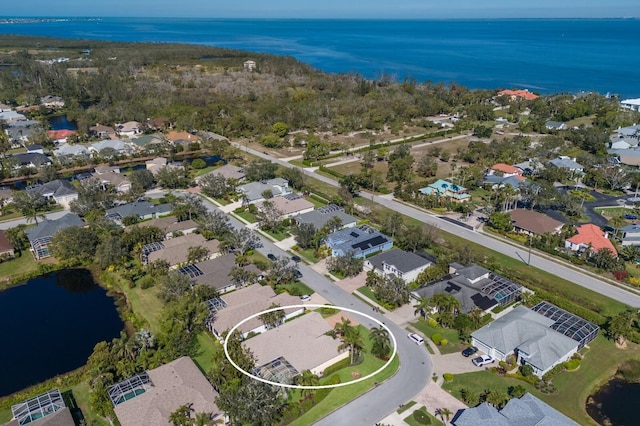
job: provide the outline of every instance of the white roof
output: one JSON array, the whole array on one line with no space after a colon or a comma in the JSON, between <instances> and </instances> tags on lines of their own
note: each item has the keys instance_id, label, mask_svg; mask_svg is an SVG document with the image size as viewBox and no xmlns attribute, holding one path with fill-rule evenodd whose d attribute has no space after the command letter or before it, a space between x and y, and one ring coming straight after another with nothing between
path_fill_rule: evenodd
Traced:
<instances>
[{"instance_id":1,"label":"white roof","mask_svg":"<svg viewBox=\"0 0 640 426\"><path fill-rule=\"evenodd\" d=\"M640 106L640 98L636 98L632 99L628 99L620 101L621 104L626 105L631 105Z\"/></svg>"}]
</instances>

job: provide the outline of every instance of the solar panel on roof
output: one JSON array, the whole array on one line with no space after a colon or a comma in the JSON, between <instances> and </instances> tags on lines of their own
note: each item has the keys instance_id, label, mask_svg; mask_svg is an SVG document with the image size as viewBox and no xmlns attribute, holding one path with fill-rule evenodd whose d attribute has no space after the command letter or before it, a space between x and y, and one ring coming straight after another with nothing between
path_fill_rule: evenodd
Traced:
<instances>
[{"instance_id":1,"label":"solar panel on roof","mask_svg":"<svg viewBox=\"0 0 640 426\"><path fill-rule=\"evenodd\" d=\"M382 236L379 235L370 239L354 245L352 247L355 249L359 249L364 250L367 248L374 247L383 244L388 240Z\"/></svg>"},{"instance_id":2,"label":"solar panel on roof","mask_svg":"<svg viewBox=\"0 0 640 426\"><path fill-rule=\"evenodd\" d=\"M360 237L359 236L359 234L355 232L351 231L353 232L350 232L350 236L354 238Z\"/></svg>"}]
</instances>

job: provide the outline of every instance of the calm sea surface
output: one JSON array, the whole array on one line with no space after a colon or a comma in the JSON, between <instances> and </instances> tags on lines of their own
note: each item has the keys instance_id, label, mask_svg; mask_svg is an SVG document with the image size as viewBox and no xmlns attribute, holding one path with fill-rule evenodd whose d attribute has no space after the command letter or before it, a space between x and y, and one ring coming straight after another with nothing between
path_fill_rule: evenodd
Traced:
<instances>
[{"instance_id":1,"label":"calm sea surface","mask_svg":"<svg viewBox=\"0 0 640 426\"><path fill-rule=\"evenodd\" d=\"M400 79L407 77L420 81L454 82L473 88L523 87L542 93L592 91L618 93L624 98L640 96L640 19L576 20L336 20L280 20L129 18L106 18L98 20L74 20L50 22L0 24L0 33L26 34L57 37L82 38L118 41L177 42L202 44L253 51L293 56L322 70L332 72L355 72L374 79L385 73Z\"/></svg>"}]
</instances>

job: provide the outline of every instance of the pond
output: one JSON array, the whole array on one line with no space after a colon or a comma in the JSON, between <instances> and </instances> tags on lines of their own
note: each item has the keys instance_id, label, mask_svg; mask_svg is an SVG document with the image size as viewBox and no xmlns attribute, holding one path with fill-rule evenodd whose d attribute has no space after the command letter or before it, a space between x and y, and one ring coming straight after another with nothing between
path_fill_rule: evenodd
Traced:
<instances>
[{"instance_id":1,"label":"pond","mask_svg":"<svg viewBox=\"0 0 640 426\"><path fill-rule=\"evenodd\" d=\"M69 121L66 115L60 115L58 116L53 116L48 119L51 130L76 130L78 129L76 121Z\"/></svg>"},{"instance_id":2,"label":"pond","mask_svg":"<svg viewBox=\"0 0 640 426\"><path fill-rule=\"evenodd\" d=\"M638 415L635 405L640 399L640 383L630 383L617 378L614 378L605 385L598 389L596 393L590 396L587 402L586 410L590 417L594 419L597 423L602 425L623 426L630 426L639 424Z\"/></svg>"},{"instance_id":3,"label":"pond","mask_svg":"<svg viewBox=\"0 0 640 426\"><path fill-rule=\"evenodd\" d=\"M119 335L124 325L117 312L114 299L108 296L105 290L94 282L91 273L83 268L60 271L29 280L26 284L0 292L0 339L2 349L0 353L0 397L7 395L60 374L71 371L85 364L96 343L104 340L109 341Z\"/></svg>"}]
</instances>

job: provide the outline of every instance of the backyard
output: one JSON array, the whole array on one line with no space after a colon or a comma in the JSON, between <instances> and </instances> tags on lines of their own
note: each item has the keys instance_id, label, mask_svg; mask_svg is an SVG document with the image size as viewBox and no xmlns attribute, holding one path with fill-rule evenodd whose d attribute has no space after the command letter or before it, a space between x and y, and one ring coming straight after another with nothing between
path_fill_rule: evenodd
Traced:
<instances>
[{"instance_id":1,"label":"backyard","mask_svg":"<svg viewBox=\"0 0 640 426\"><path fill-rule=\"evenodd\" d=\"M437 345L439 350L443 354L447 354L461 351L464 347L461 342L457 331L452 329L448 329L434 326L430 324L422 318L410 325L422 332L425 336L433 341L434 334L439 334L441 338L447 341L447 345Z\"/></svg>"}]
</instances>

